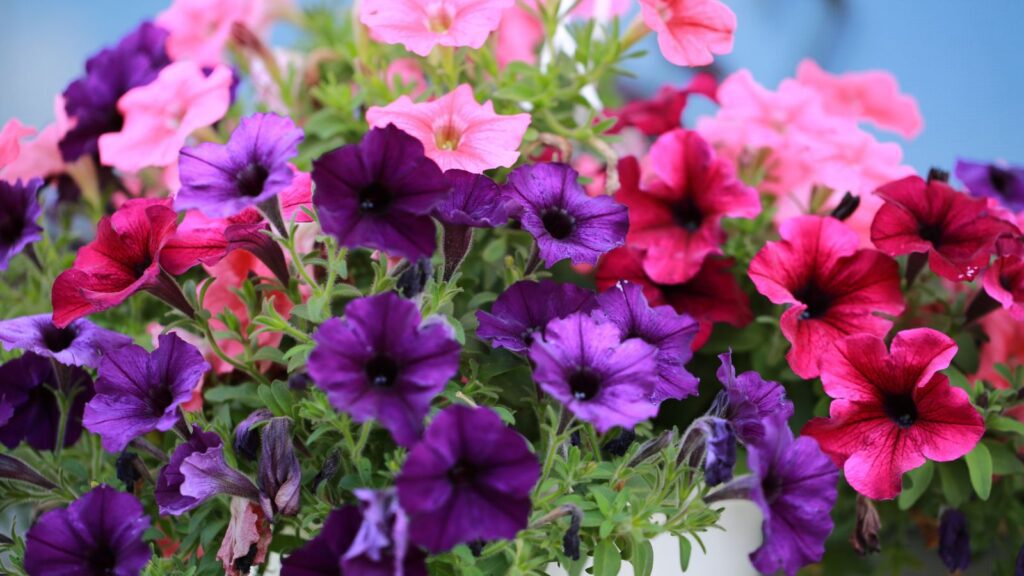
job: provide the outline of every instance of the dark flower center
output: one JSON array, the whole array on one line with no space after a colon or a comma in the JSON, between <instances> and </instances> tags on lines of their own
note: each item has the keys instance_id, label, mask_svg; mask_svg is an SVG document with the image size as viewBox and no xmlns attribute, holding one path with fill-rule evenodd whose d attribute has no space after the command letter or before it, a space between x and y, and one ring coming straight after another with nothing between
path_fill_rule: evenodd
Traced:
<instances>
[{"instance_id":1,"label":"dark flower center","mask_svg":"<svg viewBox=\"0 0 1024 576\"><path fill-rule=\"evenodd\" d=\"M91 551L88 556L89 574L97 576L112 576L116 574L117 562L116 552L107 544L103 543Z\"/></svg>"},{"instance_id":2,"label":"dark flower center","mask_svg":"<svg viewBox=\"0 0 1024 576\"><path fill-rule=\"evenodd\" d=\"M526 345L527 347L531 346L535 339L535 335L538 329L533 327L529 327L522 332L521 337Z\"/></svg>"},{"instance_id":3,"label":"dark flower center","mask_svg":"<svg viewBox=\"0 0 1024 576\"><path fill-rule=\"evenodd\" d=\"M672 205L671 209L674 220L681 227L690 232L693 232L699 229L702 223L703 215L699 207L690 199L687 198Z\"/></svg>"},{"instance_id":4,"label":"dark flower center","mask_svg":"<svg viewBox=\"0 0 1024 576\"><path fill-rule=\"evenodd\" d=\"M381 214L385 212L391 203L393 198L390 190L378 182L373 182L368 185L359 191L359 207L362 212L373 214Z\"/></svg>"},{"instance_id":5,"label":"dark flower center","mask_svg":"<svg viewBox=\"0 0 1024 576\"><path fill-rule=\"evenodd\" d=\"M762 491L766 500L769 504L773 503L783 492L783 484L780 479L776 474L769 474L762 482Z\"/></svg>"},{"instance_id":6,"label":"dark flower center","mask_svg":"<svg viewBox=\"0 0 1024 576\"><path fill-rule=\"evenodd\" d=\"M59 352L65 350L71 346L77 336L77 330L70 326L63 328L58 328L52 324L48 324L42 328L42 336L44 343L49 350L53 352Z\"/></svg>"},{"instance_id":7,"label":"dark flower center","mask_svg":"<svg viewBox=\"0 0 1024 576\"><path fill-rule=\"evenodd\" d=\"M448 477L452 484L466 484L471 482L475 476L476 472L475 468L473 464L460 459L455 464L448 472Z\"/></svg>"},{"instance_id":8,"label":"dark flower center","mask_svg":"<svg viewBox=\"0 0 1024 576\"><path fill-rule=\"evenodd\" d=\"M549 208L543 212L541 216L543 225L550 236L558 240L562 240L570 236L576 230L576 222L575 218L562 208Z\"/></svg>"},{"instance_id":9,"label":"dark flower center","mask_svg":"<svg viewBox=\"0 0 1024 576\"><path fill-rule=\"evenodd\" d=\"M918 231L918 235L923 239L931 243L933 247L938 248L942 240L943 234L943 230L941 224L920 224Z\"/></svg>"},{"instance_id":10,"label":"dark flower center","mask_svg":"<svg viewBox=\"0 0 1024 576\"><path fill-rule=\"evenodd\" d=\"M160 385L150 390L149 394L150 402L154 409L154 414L163 414L166 410L173 402L173 397L169 388L165 385Z\"/></svg>"},{"instance_id":11,"label":"dark flower center","mask_svg":"<svg viewBox=\"0 0 1024 576\"><path fill-rule=\"evenodd\" d=\"M7 245L11 245L19 239L24 229L24 223L21 217L12 210L5 209L0 211L0 244Z\"/></svg>"},{"instance_id":12,"label":"dark flower center","mask_svg":"<svg viewBox=\"0 0 1024 576\"><path fill-rule=\"evenodd\" d=\"M255 163L250 163L237 173L235 177L238 190L242 195L249 197L255 197L260 195L263 191L264 185L269 176L268 170L262 165Z\"/></svg>"},{"instance_id":13,"label":"dark flower center","mask_svg":"<svg viewBox=\"0 0 1024 576\"><path fill-rule=\"evenodd\" d=\"M806 320L820 318L824 316L828 311L832 303L832 297L828 294L812 281L803 288L795 293L796 299L805 305L806 309L801 313L801 319Z\"/></svg>"},{"instance_id":14,"label":"dark flower center","mask_svg":"<svg viewBox=\"0 0 1024 576\"><path fill-rule=\"evenodd\" d=\"M396 361L392 358L386 355L376 355L368 361L365 367L365 372L372 386L378 388L386 388L390 387L394 384L399 372L399 367Z\"/></svg>"},{"instance_id":15,"label":"dark flower center","mask_svg":"<svg viewBox=\"0 0 1024 576\"><path fill-rule=\"evenodd\" d=\"M151 256L147 255L143 259L136 263L132 267L133 273L136 278L141 278L153 263L153 260Z\"/></svg>"},{"instance_id":16,"label":"dark flower center","mask_svg":"<svg viewBox=\"0 0 1024 576\"><path fill-rule=\"evenodd\" d=\"M918 417L918 410L911 394L896 394L886 396L883 402L884 410L887 416L902 429L907 429L915 423Z\"/></svg>"},{"instance_id":17,"label":"dark flower center","mask_svg":"<svg viewBox=\"0 0 1024 576\"><path fill-rule=\"evenodd\" d=\"M596 396L600 390L601 384L601 379L599 375L587 368L580 368L570 376L569 381L570 389L575 399L585 401L590 400Z\"/></svg>"},{"instance_id":18,"label":"dark flower center","mask_svg":"<svg viewBox=\"0 0 1024 576\"><path fill-rule=\"evenodd\" d=\"M1013 173L1000 167L991 164L988 169L988 178L993 188L1001 194L1006 194L1016 179Z\"/></svg>"}]
</instances>

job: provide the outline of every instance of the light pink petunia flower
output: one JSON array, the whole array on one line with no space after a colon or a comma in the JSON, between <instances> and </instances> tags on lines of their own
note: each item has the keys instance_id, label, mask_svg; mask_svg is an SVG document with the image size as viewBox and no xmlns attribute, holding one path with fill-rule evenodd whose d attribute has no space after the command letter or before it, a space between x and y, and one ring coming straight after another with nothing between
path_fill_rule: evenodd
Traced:
<instances>
[{"instance_id":1,"label":"light pink petunia flower","mask_svg":"<svg viewBox=\"0 0 1024 576\"><path fill-rule=\"evenodd\" d=\"M11 119L5 124L0 132L0 169L17 159L20 153L20 139L24 137L35 133L35 129L26 126L16 119Z\"/></svg>"},{"instance_id":2,"label":"light pink petunia flower","mask_svg":"<svg viewBox=\"0 0 1024 576\"><path fill-rule=\"evenodd\" d=\"M384 127L391 124L418 139L424 146L426 156L435 161L443 171L460 169L477 174L491 168L512 166L519 157L518 148L531 119L529 114L501 115L496 114L490 101L480 104L476 101L471 86L463 84L452 92L434 101L416 104L406 95L385 107L371 107L367 112L367 120L371 127Z\"/></svg>"},{"instance_id":3,"label":"light pink petunia flower","mask_svg":"<svg viewBox=\"0 0 1024 576\"><path fill-rule=\"evenodd\" d=\"M283 11L291 4L291 0L175 0L171 6L157 17L156 23L170 33L167 42L168 55L175 61L190 60L207 67L224 63L223 50L231 37L232 26L238 22L258 34L266 30L276 14Z\"/></svg>"},{"instance_id":4,"label":"light pink petunia flower","mask_svg":"<svg viewBox=\"0 0 1024 576\"><path fill-rule=\"evenodd\" d=\"M20 154L8 165L0 170L0 177L11 182L17 179L26 180L37 177L44 178L62 172L65 166L63 158L58 145L74 122L68 118L64 104L64 98L58 94L54 99L54 109L55 121L46 127L33 139L22 143Z\"/></svg>"},{"instance_id":5,"label":"light pink petunia flower","mask_svg":"<svg viewBox=\"0 0 1024 576\"><path fill-rule=\"evenodd\" d=\"M118 101L118 108L125 119L121 132L104 134L99 139L100 163L128 172L134 172L150 166L166 166L175 162L189 135L197 129L208 126L223 118L230 105L231 70L225 66L218 66L207 76L195 62L176 62L163 69L153 83L130 90Z\"/></svg>"},{"instance_id":6,"label":"light pink petunia flower","mask_svg":"<svg viewBox=\"0 0 1024 576\"><path fill-rule=\"evenodd\" d=\"M514 0L375 0L362 2L360 13L360 21L369 28L373 38L388 44L402 44L410 51L422 56L427 56L435 45L459 47L466 46L476 49L482 46L490 33L498 28L503 12L514 4Z\"/></svg>"},{"instance_id":7,"label":"light pink petunia flower","mask_svg":"<svg viewBox=\"0 0 1024 576\"><path fill-rule=\"evenodd\" d=\"M698 66L711 64L714 54L727 54L733 50L733 38L736 25L736 16L728 7L717 0L640 0L642 19L655 32L662 55L671 63L682 66Z\"/></svg>"}]
</instances>

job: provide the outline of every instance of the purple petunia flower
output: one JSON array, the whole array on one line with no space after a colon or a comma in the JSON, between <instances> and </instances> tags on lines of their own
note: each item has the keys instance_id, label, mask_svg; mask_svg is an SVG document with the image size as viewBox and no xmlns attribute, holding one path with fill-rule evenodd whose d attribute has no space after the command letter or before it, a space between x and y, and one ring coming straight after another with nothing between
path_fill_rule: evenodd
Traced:
<instances>
[{"instance_id":1,"label":"purple petunia flower","mask_svg":"<svg viewBox=\"0 0 1024 576\"><path fill-rule=\"evenodd\" d=\"M250 207L258 206L270 201L292 184L294 175L288 161L297 155L299 142L303 139L303 133L291 119L271 113L258 113L242 119L226 144L208 143L182 149L179 161L181 187L174 201L175 210L196 209L210 217L223 218L235 215Z\"/></svg>"},{"instance_id":2,"label":"purple petunia flower","mask_svg":"<svg viewBox=\"0 0 1024 576\"><path fill-rule=\"evenodd\" d=\"M949 508L944 511L940 517L939 536L939 556L943 563L951 573L967 570L970 564L971 555L969 534L966 516L957 509Z\"/></svg>"},{"instance_id":3,"label":"purple petunia flower","mask_svg":"<svg viewBox=\"0 0 1024 576\"><path fill-rule=\"evenodd\" d=\"M958 159L955 169L956 176L966 187L973 196L980 197L994 198L1007 208L1015 212L1024 211L1024 167L1003 165L998 163L984 163Z\"/></svg>"},{"instance_id":4,"label":"purple petunia flower","mask_svg":"<svg viewBox=\"0 0 1024 576\"><path fill-rule=\"evenodd\" d=\"M704 434L705 448L704 473L705 483L709 486L715 486L731 480L733 476L733 471L736 461L736 438L728 421L717 417L710 417L699 420L698 428Z\"/></svg>"},{"instance_id":5,"label":"purple petunia flower","mask_svg":"<svg viewBox=\"0 0 1024 576\"><path fill-rule=\"evenodd\" d=\"M346 307L344 319L334 318L324 323L313 336L317 344L308 361L309 374L337 409L350 414L358 423L374 419L390 431L396 442L407 447L419 438L430 403L443 389L446 383L458 371L460 348L444 321L423 323L416 305L392 292L353 300Z\"/></svg>"},{"instance_id":6,"label":"purple petunia flower","mask_svg":"<svg viewBox=\"0 0 1024 576\"><path fill-rule=\"evenodd\" d=\"M174 427L180 417L179 405L191 399L193 390L210 367L198 350L171 332L159 337L158 346L151 354L138 345L130 345L110 352L101 360L96 381L96 395L86 406L83 422L85 427L102 438L104 448L110 452L118 452L124 449L133 439L155 430L166 431Z\"/></svg>"},{"instance_id":7,"label":"purple petunia flower","mask_svg":"<svg viewBox=\"0 0 1024 576\"><path fill-rule=\"evenodd\" d=\"M249 478L228 466L223 453L222 439L215 433L202 431L198 426L194 426L192 435L188 441L178 446L172 454L169 463L161 469L155 491L155 496L161 515L180 515L199 506L207 499L218 494L224 494L246 498L255 501L259 501L259 491Z\"/></svg>"},{"instance_id":8,"label":"purple petunia flower","mask_svg":"<svg viewBox=\"0 0 1024 576\"><path fill-rule=\"evenodd\" d=\"M23 183L20 179L12 183L0 179L0 271L6 270L11 259L31 244L42 239L43 228L36 223L42 211L36 195L43 184L41 179L35 178Z\"/></svg>"},{"instance_id":9,"label":"purple petunia flower","mask_svg":"<svg viewBox=\"0 0 1024 576\"><path fill-rule=\"evenodd\" d=\"M53 391L60 390L64 395L74 394L65 430L64 447L72 446L82 434L82 415L85 404L93 397L93 383L88 373L79 368L56 365L49 359L27 351L23 356L9 361L0 367L0 442L12 450L24 439L32 447L38 450L53 450L56 446L60 414L60 409Z\"/></svg>"},{"instance_id":10,"label":"purple petunia flower","mask_svg":"<svg viewBox=\"0 0 1024 576\"><path fill-rule=\"evenodd\" d=\"M506 289L495 301L490 312L478 311L476 315L479 322L476 336L491 343L493 347L523 353L529 349L538 334L542 337L549 322L577 312L587 313L597 308L598 303L593 292L575 285L547 280L536 282L526 280L517 282Z\"/></svg>"},{"instance_id":11,"label":"purple petunia flower","mask_svg":"<svg viewBox=\"0 0 1024 576\"><path fill-rule=\"evenodd\" d=\"M0 341L6 350L21 349L52 358L61 364L72 366L98 367L100 358L106 352L131 344L133 339L119 333L102 328L85 319L76 320L64 328L53 326L51 314L39 314L0 321Z\"/></svg>"},{"instance_id":12,"label":"purple petunia flower","mask_svg":"<svg viewBox=\"0 0 1024 576\"><path fill-rule=\"evenodd\" d=\"M254 429L259 424L269 420L273 417L273 413L268 409L262 408L254 411L236 426L233 447L236 454L250 460L256 460L260 452L261 442L261 438L259 433Z\"/></svg>"},{"instance_id":13,"label":"purple petunia flower","mask_svg":"<svg viewBox=\"0 0 1024 576\"><path fill-rule=\"evenodd\" d=\"M716 399L716 403L724 408L719 415L730 421L739 440L746 444L759 441L764 434L765 421L769 416L777 415L786 420L793 415L794 409L793 405L786 397L785 388L777 382L764 380L757 372L750 371L737 375L731 359L731 351L719 355L721 365L717 372L717 377L726 389Z\"/></svg>"},{"instance_id":14,"label":"purple petunia flower","mask_svg":"<svg viewBox=\"0 0 1024 576\"><path fill-rule=\"evenodd\" d=\"M123 118L117 107L118 100L130 89L148 84L156 78L162 68L171 63L164 48L168 32L148 22L144 22L112 48L105 48L86 62L86 74L73 82L64 90L65 107L68 117L74 119L73 125L59 144L65 162L73 162L82 155L98 153L97 140L102 134L121 131Z\"/></svg>"},{"instance_id":15,"label":"purple petunia flower","mask_svg":"<svg viewBox=\"0 0 1024 576\"><path fill-rule=\"evenodd\" d=\"M422 143L392 125L371 129L359 144L346 145L325 154L313 162L312 179L315 184L313 202L318 211L322 228L337 238L340 244L347 247L368 247L413 260L432 255L436 247L435 224L429 213L449 194L450 186L437 165L425 156Z\"/></svg>"},{"instance_id":16,"label":"purple petunia flower","mask_svg":"<svg viewBox=\"0 0 1024 576\"><path fill-rule=\"evenodd\" d=\"M59 575L139 575L152 556L152 550L142 537L150 525L150 518L145 514L142 504L131 494L120 492L104 483L86 493L65 508L51 510L42 515L27 533L24 566L29 576Z\"/></svg>"},{"instance_id":17,"label":"purple petunia flower","mask_svg":"<svg viewBox=\"0 0 1024 576\"><path fill-rule=\"evenodd\" d=\"M409 534L412 542L432 552L444 552L458 544L481 540L510 539L527 526L531 506L530 495L539 477L540 465L525 439L514 430L507 427L492 409L452 405L441 411L428 428L422 441L411 449L401 472L396 480L399 502L410 518Z\"/></svg>"},{"instance_id":18,"label":"purple petunia flower","mask_svg":"<svg viewBox=\"0 0 1024 576\"><path fill-rule=\"evenodd\" d=\"M816 441L808 436L794 439L786 421L779 413L764 420L764 435L762 441L748 446L748 465L754 476L755 485L750 496L763 512L763 543L750 557L754 566L763 573L773 573L781 569L792 576L803 566L820 560L824 552L824 543L833 528L830 512L837 499L838 469L827 456L823 454Z\"/></svg>"},{"instance_id":19,"label":"purple petunia flower","mask_svg":"<svg viewBox=\"0 0 1024 576\"><path fill-rule=\"evenodd\" d=\"M596 264L599 257L606 252L623 244L629 224L626 207L608 196L589 197L578 182L578 173L566 164L546 163L521 166L509 174L505 192L522 206L522 227L533 235L536 240L540 256L549 268L562 259L570 259L573 264Z\"/></svg>"},{"instance_id":20,"label":"purple petunia flower","mask_svg":"<svg viewBox=\"0 0 1024 576\"><path fill-rule=\"evenodd\" d=\"M533 342L529 355L535 366L533 375L542 390L554 397L578 418L594 425L599 431L604 432L616 426L631 428L636 424L657 414L658 408L650 399L659 380L656 361L658 349L636 337L622 341L620 330L612 323L599 323L592 317L578 313L549 323L544 338Z\"/></svg>"},{"instance_id":21,"label":"purple petunia flower","mask_svg":"<svg viewBox=\"0 0 1024 576\"><path fill-rule=\"evenodd\" d=\"M454 169L443 173L451 188L451 192L434 208L433 215L438 221L445 225L481 228L494 228L506 223L513 203L502 195L499 186L491 179L484 175Z\"/></svg>"},{"instance_id":22,"label":"purple petunia flower","mask_svg":"<svg viewBox=\"0 0 1024 576\"><path fill-rule=\"evenodd\" d=\"M677 313L669 306L650 307L641 285L625 282L621 282L597 296L601 314L617 326L626 339L636 337L658 349L657 366L659 380L650 401L658 403L668 398L680 399L697 394L699 380L683 367L693 355L691 345L699 329L698 323L687 315Z\"/></svg>"},{"instance_id":23,"label":"purple petunia flower","mask_svg":"<svg viewBox=\"0 0 1024 576\"><path fill-rule=\"evenodd\" d=\"M333 511L329 514L319 534L300 548L293 551L282 560L281 576L342 576L341 559L350 546L362 524L362 515L358 507L349 505Z\"/></svg>"}]
</instances>

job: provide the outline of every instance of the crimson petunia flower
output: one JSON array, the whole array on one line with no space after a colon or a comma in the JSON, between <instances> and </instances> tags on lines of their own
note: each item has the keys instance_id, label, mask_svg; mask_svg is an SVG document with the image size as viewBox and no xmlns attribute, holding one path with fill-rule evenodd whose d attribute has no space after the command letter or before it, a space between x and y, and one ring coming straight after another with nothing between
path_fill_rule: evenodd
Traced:
<instances>
[{"instance_id":1,"label":"crimson petunia flower","mask_svg":"<svg viewBox=\"0 0 1024 576\"><path fill-rule=\"evenodd\" d=\"M706 73L698 73L684 89L669 85L662 86L651 99L631 101L617 110L608 111L608 115L617 119L617 124L609 131L615 134L628 127L634 127L647 136L658 136L680 127L681 117L691 95L698 94L714 101L717 89L717 82L713 75Z\"/></svg>"},{"instance_id":2,"label":"crimson petunia flower","mask_svg":"<svg viewBox=\"0 0 1024 576\"><path fill-rule=\"evenodd\" d=\"M985 293L1005 309L1018 321L1024 321L1024 238L1012 238L1008 237L997 240L997 251L998 257L983 275L983 288Z\"/></svg>"},{"instance_id":3,"label":"crimson petunia flower","mask_svg":"<svg viewBox=\"0 0 1024 576\"><path fill-rule=\"evenodd\" d=\"M830 217L802 216L785 221L780 228L781 241L767 243L750 263L749 275L759 292L776 304L791 304L780 319L781 330L792 346L786 357L793 371L802 378L813 378L819 374L818 360L843 336L861 333L884 337L893 323L875 313L898 315L904 308L898 265L892 258L874 250L858 249L859 241L857 234L842 222Z\"/></svg>"},{"instance_id":4,"label":"crimson petunia flower","mask_svg":"<svg viewBox=\"0 0 1024 576\"><path fill-rule=\"evenodd\" d=\"M720 253L724 234L720 224L722 217L753 218L761 212L761 206L757 191L741 182L728 162L717 158L708 143L696 132L677 129L660 136L651 147L648 158L653 173L641 183L639 167L635 159L627 158L620 162L619 170L622 186L615 197L629 208L629 230L626 244L644 251L643 264L645 272L656 282L668 284L684 283L698 273L707 255Z\"/></svg>"},{"instance_id":5,"label":"crimson petunia flower","mask_svg":"<svg viewBox=\"0 0 1024 576\"><path fill-rule=\"evenodd\" d=\"M938 179L931 179L927 182L918 176L910 176L882 186L875 192L886 201L876 214L871 227L871 240L879 250L893 256L914 253L927 253L930 267L937 275L952 281L972 281L988 263L993 245L1000 235L1016 232L1015 226L989 214L986 199L970 197L953 189L949 184Z\"/></svg>"},{"instance_id":6,"label":"crimson petunia flower","mask_svg":"<svg viewBox=\"0 0 1024 576\"><path fill-rule=\"evenodd\" d=\"M937 373L948 366L958 349L948 336L934 330L922 328L897 332L888 351L882 338L868 334L858 334L839 341L834 348L824 354L821 377L826 394L833 398L829 418L814 418L803 428L803 434L814 438L837 465L844 468L846 479L855 490L872 499L892 499L900 493L902 475L930 460L943 462L957 459L972 450L985 432L984 422L963 389L951 386L948 377Z\"/></svg>"}]
</instances>

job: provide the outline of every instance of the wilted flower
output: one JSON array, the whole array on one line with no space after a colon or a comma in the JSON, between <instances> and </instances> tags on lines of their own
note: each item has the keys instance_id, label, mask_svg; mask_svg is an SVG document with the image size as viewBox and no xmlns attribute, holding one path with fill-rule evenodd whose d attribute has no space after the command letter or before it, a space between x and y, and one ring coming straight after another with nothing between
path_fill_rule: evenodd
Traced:
<instances>
[{"instance_id":1,"label":"wilted flower","mask_svg":"<svg viewBox=\"0 0 1024 576\"><path fill-rule=\"evenodd\" d=\"M261 564L265 561L273 533L270 523L262 508L257 504L245 498L233 497L230 504L231 517L216 558L221 560L226 576L249 576L252 566Z\"/></svg>"},{"instance_id":2,"label":"wilted flower","mask_svg":"<svg viewBox=\"0 0 1024 576\"><path fill-rule=\"evenodd\" d=\"M871 500L858 493L856 501L856 522L854 530L850 538L851 545L858 554L863 555L876 553L881 550L879 535L881 528L881 520L878 512Z\"/></svg>"}]
</instances>

